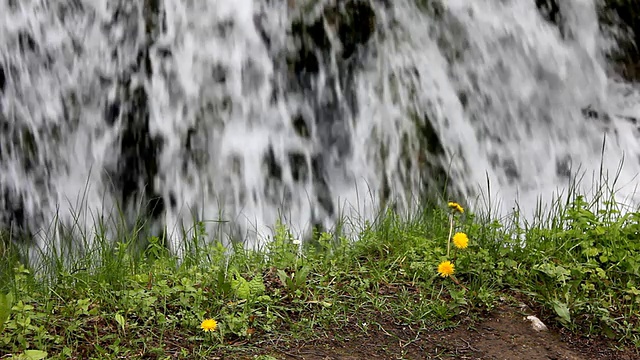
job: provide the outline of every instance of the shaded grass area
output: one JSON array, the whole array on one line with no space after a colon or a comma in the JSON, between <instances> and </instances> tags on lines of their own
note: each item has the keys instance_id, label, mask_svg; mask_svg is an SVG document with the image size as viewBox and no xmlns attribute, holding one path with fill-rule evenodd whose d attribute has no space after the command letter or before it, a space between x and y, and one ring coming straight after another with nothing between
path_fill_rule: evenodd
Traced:
<instances>
[{"instance_id":1,"label":"shaded grass area","mask_svg":"<svg viewBox=\"0 0 640 360\"><path fill-rule=\"evenodd\" d=\"M0 353L9 358L38 358L46 352L49 358L198 358L260 353L266 343L306 340L338 335L342 329L366 331L381 320L436 331L479 320L502 301L514 294L525 299L549 320L571 332L589 337L608 337L621 346L640 346L640 277L640 212L623 212L615 202L587 203L583 197L573 197L570 202L556 203L552 212L538 215L533 223L525 223L514 213L511 218L497 220L432 205L406 219L391 212L363 225L356 240L338 233L321 233L302 245L281 223L275 226L271 240L263 250L249 250L238 244L227 248L200 229L185 242L190 245L182 262L167 252L161 239L151 237L142 251L133 250L136 236L125 237L125 242L95 234L94 246L79 256L63 259L51 257L46 273L21 261L8 246L1 247L2 274L0 302ZM447 242L452 233L466 233L469 247L459 248ZM452 277L438 275L438 264L447 260L456 266ZM216 319L216 329L207 333L200 328L203 319Z\"/></svg>"}]
</instances>

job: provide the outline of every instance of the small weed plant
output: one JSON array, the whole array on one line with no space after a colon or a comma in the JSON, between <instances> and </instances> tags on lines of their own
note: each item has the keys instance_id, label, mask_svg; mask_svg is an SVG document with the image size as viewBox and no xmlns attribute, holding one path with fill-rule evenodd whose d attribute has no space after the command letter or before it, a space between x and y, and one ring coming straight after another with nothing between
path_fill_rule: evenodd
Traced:
<instances>
[{"instance_id":1,"label":"small weed plant","mask_svg":"<svg viewBox=\"0 0 640 360\"><path fill-rule=\"evenodd\" d=\"M384 321L399 321L434 330L457 326L462 320L473 321L493 310L501 298L525 298L548 320L584 336L604 335L628 344L640 346L640 213L629 211L623 213L614 201L599 207L578 195L541 221L523 225L516 219L507 226L504 222L476 216L452 201L448 206L429 205L406 219L390 211L365 224L356 239L337 232L321 232L305 242L295 238L284 224L277 223L265 250L252 250L236 242L227 246L207 234L203 225L186 242L188 250L180 261L166 251L160 238L150 236L142 248L135 243L142 228L132 230L135 234L110 239L106 233L95 233L95 245L79 255L62 259L54 257L45 262L56 266L42 267L19 260L18 249L8 248L1 252L2 270L0 288L0 353L11 359L68 358L200 358L258 350L267 339L309 339L355 325L363 331ZM259 358L273 358L266 353Z\"/></svg>"}]
</instances>

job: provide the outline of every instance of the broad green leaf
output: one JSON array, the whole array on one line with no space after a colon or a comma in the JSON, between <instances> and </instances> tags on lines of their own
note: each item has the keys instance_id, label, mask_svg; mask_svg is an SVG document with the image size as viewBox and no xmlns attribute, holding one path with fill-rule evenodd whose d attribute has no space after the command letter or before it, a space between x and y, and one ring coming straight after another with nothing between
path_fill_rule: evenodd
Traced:
<instances>
[{"instance_id":1,"label":"broad green leaf","mask_svg":"<svg viewBox=\"0 0 640 360\"><path fill-rule=\"evenodd\" d=\"M250 296L255 296L260 295L265 292L266 289L261 275L256 275L248 284L250 292Z\"/></svg>"},{"instance_id":2,"label":"broad green leaf","mask_svg":"<svg viewBox=\"0 0 640 360\"><path fill-rule=\"evenodd\" d=\"M251 291L250 286L248 281L241 276L236 274L234 279L232 279L232 286L234 289L238 298L243 299L248 299L250 295Z\"/></svg>"},{"instance_id":3,"label":"broad green leaf","mask_svg":"<svg viewBox=\"0 0 640 360\"><path fill-rule=\"evenodd\" d=\"M278 269L277 272L279 278L283 285L288 286L291 281L290 277L288 276L284 270L280 269Z\"/></svg>"},{"instance_id":4,"label":"broad green leaf","mask_svg":"<svg viewBox=\"0 0 640 360\"><path fill-rule=\"evenodd\" d=\"M544 273L549 276L559 281L566 281L570 276L570 271L561 266L556 266L552 264L548 263L544 263L539 265L534 266L534 269Z\"/></svg>"},{"instance_id":5,"label":"broad green leaf","mask_svg":"<svg viewBox=\"0 0 640 360\"><path fill-rule=\"evenodd\" d=\"M570 312L568 308L567 304L561 302L557 300L553 300L553 306L556 313L561 319L562 321L566 323L570 323L571 319L570 316Z\"/></svg>"},{"instance_id":6,"label":"broad green leaf","mask_svg":"<svg viewBox=\"0 0 640 360\"><path fill-rule=\"evenodd\" d=\"M11 310L13 301L13 297L11 293L7 294L0 294L0 334L4 328L4 323L8 320Z\"/></svg>"},{"instance_id":7,"label":"broad green leaf","mask_svg":"<svg viewBox=\"0 0 640 360\"><path fill-rule=\"evenodd\" d=\"M44 351L38 350L26 350L23 355L28 359L33 360L37 360L44 359L47 357L48 353Z\"/></svg>"},{"instance_id":8,"label":"broad green leaf","mask_svg":"<svg viewBox=\"0 0 640 360\"><path fill-rule=\"evenodd\" d=\"M605 230L602 226L596 226L594 230L594 233L597 235L604 235L606 231Z\"/></svg>"},{"instance_id":9,"label":"broad green leaf","mask_svg":"<svg viewBox=\"0 0 640 360\"><path fill-rule=\"evenodd\" d=\"M115 314L115 319L118 323L123 331L125 331L125 325L126 323L124 318L120 313L116 313L118 314Z\"/></svg>"},{"instance_id":10,"label":"broad green leaf","mask_svg":"<svg viewBox=\"0 0 640 360\"><path fill-rule=\"evenodd\" d=\"M584 249L582 253L586 256L590 256L591 257L596 256L600 254L600 250L597 248L593 247L589 247L589 248Z\"/></svg>"}]
</instances>

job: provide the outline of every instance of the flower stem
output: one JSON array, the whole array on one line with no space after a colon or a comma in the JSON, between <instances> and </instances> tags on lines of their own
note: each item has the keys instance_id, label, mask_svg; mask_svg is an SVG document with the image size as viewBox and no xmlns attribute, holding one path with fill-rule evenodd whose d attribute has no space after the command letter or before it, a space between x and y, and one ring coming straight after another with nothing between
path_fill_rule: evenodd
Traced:
<instances>
[{"instance_id":1,"label":"flower stem","mask_svg":"<svg viewBox=\"0 0 640 360\"><path fill-rule=\"evenodd\" d=\"M453 275L451 275L451 278L454 282L465 290L468 290L464 285L460 283L458 279Z\"/></svg>"},{"instance_id":2,"label":"flower stem","mask_svg":"<svg viewBox=\"0 0 640 360\"><path fill-rule=\"evenodd\" d=\"M449 257L450 253L450 248L451 238L453 227L453 213L450 213L450 226L448 239L447 244L447 258Z\"/></svg>"}]
</instances>

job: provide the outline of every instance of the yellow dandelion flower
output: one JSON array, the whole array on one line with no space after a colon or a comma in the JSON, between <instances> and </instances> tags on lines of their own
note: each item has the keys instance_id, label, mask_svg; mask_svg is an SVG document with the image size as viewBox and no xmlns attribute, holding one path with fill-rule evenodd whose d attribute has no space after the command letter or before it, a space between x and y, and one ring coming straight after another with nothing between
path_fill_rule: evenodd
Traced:
<instances>
[{"instance_id":1,"label":"yellow dandelion flower","mask_svg":"<svg viewBox=\"0 0 640 360\"><path fill-rule=\"evenodd\" d=\"M459 204L455 202L449 202L448 205L448 207L453 209L453 210L458 212L460 213L464 213L464 208Z\"/></svg>"},{"instance_id":2,"label":"yellow dandelion flower","mask_svg":"<svg viewBox=\"0 0 640 360\"><path fill-rule=\"evenodd\" d=\"M454 235L452 240L455 246L459 249L463 249L467 248L469 240L467 235L465 233L459 232Z\"/></svg>"},{"instance_id":3,"label":"yellow dandelion flower","mask_svg":"<svg viewBox=\"0 0 640 360\"><path fill-rule=\"evenodd\" d=\"M206 332L211 331L215 331L216 327L217 329L217 324L216 320L212 319L206 319L204 320L203 320L200 327Z\"/></svg>"},{"instance_id":4,"label":"yellow dandelion flower","mask_svg":"<svg viewBox=\"0 0 640 360\"><path fill-rule=\"evenodd\" d=\"M454 264L449 261L442 261L438 266L438 273L439 273L441 277L445 277L449 276L453 274L455 270Z\"/></svg>"}]
</instances>

